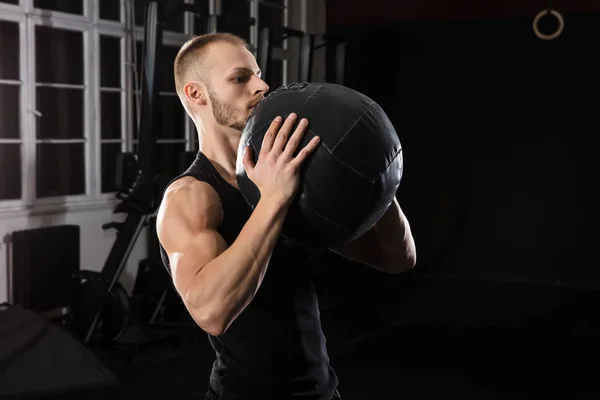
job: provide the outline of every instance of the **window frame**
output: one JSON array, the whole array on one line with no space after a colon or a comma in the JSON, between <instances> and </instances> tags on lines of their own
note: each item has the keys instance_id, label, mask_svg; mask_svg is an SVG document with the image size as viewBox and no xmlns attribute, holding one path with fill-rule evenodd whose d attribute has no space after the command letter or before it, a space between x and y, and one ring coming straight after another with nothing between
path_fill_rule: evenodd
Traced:
<instances>
[{"instance_id":1,"label":"window frame","mask_svg":"<svg viewBox=\"0 0 600 400\"><path fill-rule=\"evenodd\" d=\"M19 142L21 146L21 199L0 200L0 218L4 215L43 213L61 210L107 208L118 202L114 192L102 193L102 145L101 130L100 39L101 35L120 38L121 72L121 134L120 138L122 151L132 151L134 131L133 111L135 90L131 56L134 41L143 41L144 28L136 26L129 30L128 12L133 9L132 0L120 0L120 21L100 19L100 0L83 0L83 15L73 14L57 11L33 8L34 0L21 0L18 5L0 3L0 20L19 24L19 44L20 130L18 139L8 139L0 142ZM84 130L82 140L84 146L85 194L38 198L36 193L37 179L37 130L39 119L36 104L35 26L43 26L80 32L82 36L83 50L83 96L85 104L83 110ZM179 47L194 34L194 15L186 11L184 22L184 33L163 31L163 45ZM256 18L256 24L250 27L250 44L255 50L258 46L259 18L258 11L261 3L270 3L263 0L246 0L252 16ZM181 141L185 141L185 149L190 152L197 148L195 126L189 117L185 119L185 134ZM274 57L283 61L283 80L286 84L288 77L287 39L282 50L274 51ZM289 0L284 0L283 21L284 26L289 26ZM221 0L209 0L208 11L212 13L221 9ZM194 0L185 0L187 4Z\"/></svg>"},{"instance_id":2,"label":"window frame","mask_svg":"<svg viewBox=\"0 0 600 400\"><path fill-rule=\"evenodd\" d=\"M29 206L56 204L88 202L96 200L92 192L96 181L93 177L92 168L97 161L91 146L94 135L94 120L98 118L94 108L94 92L99 90L94 84L94 64L98 59L93 36L93 25L85 17L79 18L76 14L73 20L62 18L64 13L56 12L57 18L49 19L39 13L29 13L26 23L27 29L26 48L28 53L27 80L28 84L29 103L34 110L29 115L29 131L25 133L29 145L28 147L29 161L33 160L32 176L28 177L25 183L28 188L28 195L25 200ZM39 119L39 112L35 107L37 99L36 63L35 30L37 26L43 26L55 29L75 31L82 33L83 79L83 91L84 105L83 114L84 126L82 142L84 146L84 176L85 182L83 194L58 196L50 196L42 198L37 197L37 176L35 170L37 166L37 152L36 147L39 142L36 136ZM74 138L73 143L81 141ZM84 12L88 11L84 5Z\"/></svg>"},{"instance_id":3,"label":"window frame","mask_svg":"<svg viewBox=\"0 0 600 400\"><path fill-rule=\"evenodd\" d=\"M27 76L25 72L28 60L26 51L19 51L19 77L18 81L19 93L19 137L16 139L0 139L0 145L3 143L14 143L19 142L21 151L20 160L21 164L20 168L21 176L21 198L17 199L4 200L0 200L0 208L12 209L21 207L26 203L24 199L28 189L26 183L26 178L30 172L26 169L27 164L26 133L30 131L28 117L30 113L28 109L30 103L27 94ZM26 15L18 5L0 4L0 13L2 13L0 20L18 24L19 38L19 48L22 49L25 41L27 32L26 27Z\"/></svg>"}]
</instances>

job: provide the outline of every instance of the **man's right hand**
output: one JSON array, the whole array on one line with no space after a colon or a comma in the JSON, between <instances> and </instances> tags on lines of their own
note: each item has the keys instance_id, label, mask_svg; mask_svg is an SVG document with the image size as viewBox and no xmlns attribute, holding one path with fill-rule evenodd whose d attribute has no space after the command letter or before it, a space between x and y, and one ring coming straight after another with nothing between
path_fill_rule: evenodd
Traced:
<instances>
[{"instance_id":1,"label":"man's right hand","mask_svg":"<svg viewBox=\"0 0 600 400\"><path fill-rule=\"evenodd\" d=\"M290 135L297 118L296 114L291 113L283 123L281 117L276 118L271 124L263 139L262 145L256 164L252 159L252 153L247 147L244 152L243 163L248 176L258 188L261 194L261 199L272 202L278 206L285 207L289 206L298 188L300 166L312 152L316 150L320 138L316 136L294 157L293 155L299 145L308 125L307 119L302 119L291 136Z\"/></svg>"}]
</instances>

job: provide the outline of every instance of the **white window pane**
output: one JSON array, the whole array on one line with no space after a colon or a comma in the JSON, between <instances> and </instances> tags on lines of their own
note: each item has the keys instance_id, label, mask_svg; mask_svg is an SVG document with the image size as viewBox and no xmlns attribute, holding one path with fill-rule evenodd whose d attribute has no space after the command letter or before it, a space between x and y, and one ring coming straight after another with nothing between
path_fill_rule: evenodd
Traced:
<instances>
[{"instance_id":1,"label":"white window pane","mask_svg":"<svg viewBox=\"0 0 600 400\"><path fill-rule=\"evenodd\" d=\"M20 39L18 22L0 21L0 79L11 80L20 80L19 67Z\"/></svg>"},{"instance_id":2,"label":"white window pane","mask_svg":"<svg viewBox=\"0 0 600 400\"><path fill-rule=\"evenodd\" d=\"M36 109L41 112L41 116L37 120L37 139L79 139L84 137L84 92L80 89L72 89L48 87L38 87L36 90Z\"/></svg>"},{"instance_id":3,"label":"white window pane","mask_svg":"<svg viewBox=\"0 0 600 400\"><path fill-rule=\"evenodd\" d=\"M35 26L36 81L46 83L83 84L83 33L75 31L60 29L44 26Z\"/></svg>"},{"instance_id":4,"label":"white window pane","mask_svg":"<svg viewBox=\"0 0 600 400\"><path fill-rule=\"evenodd\" d=\"M99 56L100 62L100 83L101 87L121 88L121 68L122 64L121 59L121 40L117 37L101 35L100 38L100 52Z\"/></svg>"},{"instance_id":5,"label":"white window pane","mask_svg":"<svg viewBox=\"0 0 600 400\"><path fill-rule=\"evenodd\" d=\"M21 86L17 85L4 85L0 84L0 139L16 139L20 138L20 94Z\"/></svg>"},{"instance_id":6,"label":"white window pane","mask_svg":"<svg viewBox=\"0 0 600 400\"><path fill-rule=\"evenodd\" d=\"M116 192L118 188L116 184L116 170L117 156L121 151L122 147L121 143L101 143L101 193L107 193Z\"/></svg>"},{"instance_id":7,"label":"white window pane","mask_svg":"<svg viewBox=\"0 0 600 400\"><path fill-rule=\"evenodd\" d=\"M83 15L83 0L34 0L34 7L37 8L46 10L57 11L73 14Z\"/></svg>"},{"instance_id":8,"label":"white window pane","mask_svg":"<svg viewBox=\"0 0 600 400\"><path fill-rule=\"evenodd\" d=\"M22 185L21 162L21 144L5 143L0 143L0 200L11 200L20 199L22 196Z\"/></svg>"},{"instance_id":9,"label":"white window pane","mask_svg":"<svg viewBox=\"0 0 600 400\"><path fill-rule=\"evenodd\" d=\"M121 17L121 9L120 0L98 0L99 5L99 18L103 20L120 21Z\"/></svg>"},{"instance_id":10,"label":"white window pane","mask_svg":"<svg viewBox=\"0 0 600 400\"><path fill-rule=\"evenodd\" d=\"M38 198L85 194L85 160L84 143L53 144L45 143L38 143L36 150L36 192Z\"/></svg>"},{"instance_id":11,"label":"white window pane","mask_svg":"<svg viewBox=\"0 0 600 400\"><path fill-rule=\"evenodd\" d=\"M100 119L101 139L119 139L122 137L121 128L121 93L115 92L101 92L100 97L101 104L100 105Z\"/></svg>"}]
</instances>

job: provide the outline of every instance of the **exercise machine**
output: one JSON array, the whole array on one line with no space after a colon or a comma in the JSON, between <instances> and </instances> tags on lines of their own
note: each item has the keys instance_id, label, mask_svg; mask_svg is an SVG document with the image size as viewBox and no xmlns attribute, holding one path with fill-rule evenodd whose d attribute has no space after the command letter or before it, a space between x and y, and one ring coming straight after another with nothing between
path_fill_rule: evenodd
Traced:
<instances>
[{"instance_id":1,"label":"exercise machine","mask_svg":"<svg viewBox=\"0 0 600 400\"><path fill-rule=\"evenodd\" d=\"M314 57L314 52L322 48L326 49L326 81L340 84L344 84L345 54L345 42L338 38L327 34L322 35L310 34L300 30L290 28L265 26L260 30L258 52L258 62L260 67L263 72L263 79L268 80L272 72L272 64L274 43L290 38L294 38L300 41L299 45L300 51L298 62L298 82L310 82L312 79L312 73ZM316 46L317 39L321 39L321 43Z\"/></svg>"},{"instance_id":2,"label":"exercise machine","mask_svg":"<svg viewBox=\"0 0 600 400\"><path fill-rule=\"evenodd\" d=\"M131 299L119 282L135 244L155 213L160 201L162 192L169 178L162 175L156 165L158 127L162 126L157 78L162 72L157 61L162 55L163 28L166 22L186 11L199 15L198 8L193 4L188 4L183 1L161 0L147 0L145 6L144 41L142 59L143 70L141 88L141 110L138 130L139 144L138 153L121 153L117 160L117 182L119 189L115 196L121 201L112 212L126 215L124 222L113 222L103 225L103 229L113 229L117 230L116 239L100 272L83 270L76 274L77 288L73 297L73 332L87 345L104 346L120 342L135 323L144 341L154 341L153 334L137 312ZM204 17L205 31L215 31L223 21L235 24L254 24L254 18L248 19L233 16L209 15Z\"/></svg>"}]
</instances>

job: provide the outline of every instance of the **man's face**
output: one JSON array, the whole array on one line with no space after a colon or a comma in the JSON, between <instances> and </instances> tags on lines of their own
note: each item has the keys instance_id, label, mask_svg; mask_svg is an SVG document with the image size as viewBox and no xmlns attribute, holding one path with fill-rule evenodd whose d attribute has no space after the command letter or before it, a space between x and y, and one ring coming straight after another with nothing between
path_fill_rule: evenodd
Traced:
<instances>
[{"instance_id":1,"label":"man's face","mask_svg":"<svg viewBox=\"0 0 600 400\"><path fill-rule=\"evenodd\" d=\"M241 132L253 108L264 96L269 87L260 77L260 71L254 55L243 46L226 43L214 43L209 50L210 70L207 86L208 95L215 121L220 125L230 127Z\"/></svg>"}]
</instances>

